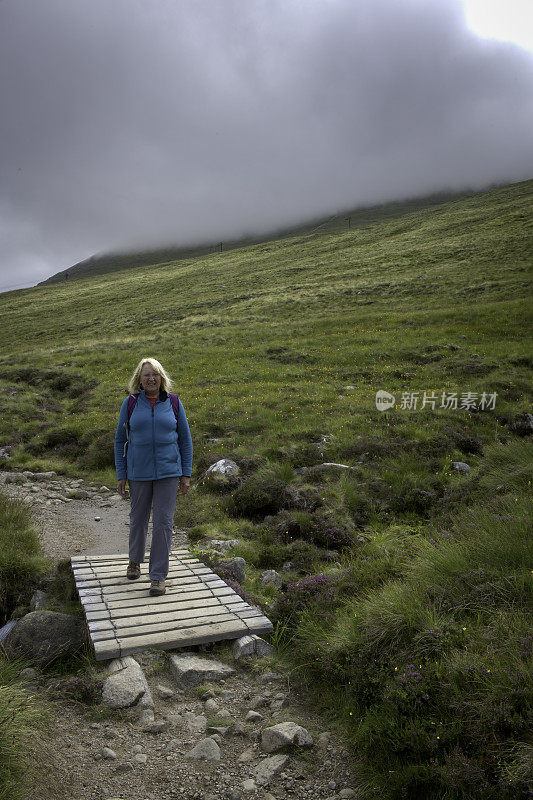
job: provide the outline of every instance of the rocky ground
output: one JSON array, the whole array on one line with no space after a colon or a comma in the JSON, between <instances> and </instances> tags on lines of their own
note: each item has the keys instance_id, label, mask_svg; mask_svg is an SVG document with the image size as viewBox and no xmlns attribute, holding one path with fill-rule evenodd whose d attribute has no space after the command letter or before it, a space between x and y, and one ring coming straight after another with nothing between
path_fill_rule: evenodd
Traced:
<instances>
[{"instance_id":1,"label":"rocky ground","mask_svg":"<svg viewBox=\"0 0 533 800\"><path fill-rule=\"evenodd\" d=\"M52 727L41 743L46 756L36 771L33 789L35 800L222 800L305 798L354 798L351 758L342 741L327 729L327 724L291 686L290 675L274 670L269 659L235 661L230 645L218 644L199 655L231 664L233 673L193 686L179 678L172 664L172 654L150 651L134 655L148 685L152 704L115 709L108 702L91 705L70 699L69 675L60 677L44 672L30 676L30 688L50 698ZM76 553L126 552L128 504L112 491L47 474L22 476L0 472L1 489L31 504L44 551L54 562ZM287 721L303 728L308 734L288 747L272 749L266 730ZM96 678L105 682L109 675L110 664L98 664ZM186 532L177 532L176 543L186 542Z\"/></svg>"}]
</instances>

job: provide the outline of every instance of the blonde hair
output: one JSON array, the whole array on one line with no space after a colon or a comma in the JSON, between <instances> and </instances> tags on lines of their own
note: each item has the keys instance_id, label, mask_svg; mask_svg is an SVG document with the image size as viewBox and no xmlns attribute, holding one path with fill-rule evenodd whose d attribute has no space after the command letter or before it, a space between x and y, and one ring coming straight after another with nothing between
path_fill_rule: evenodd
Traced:
<instances>
[{"instance_id":1,"label":"blonde hair","mask_svg":"<svg viewBox=\"0 0 533 800\"><path fill-rule=\"evenodd\" d=\"M141 372L145 364L149 364L161 377L161 383L160 390L169 393L172 388L172 381L171 379L161 364L157 359L150 357L144 357L138 364L128 384L128 390L130 394L136 394L140 391L141 377Z\"/></svg>"}]
</instances>

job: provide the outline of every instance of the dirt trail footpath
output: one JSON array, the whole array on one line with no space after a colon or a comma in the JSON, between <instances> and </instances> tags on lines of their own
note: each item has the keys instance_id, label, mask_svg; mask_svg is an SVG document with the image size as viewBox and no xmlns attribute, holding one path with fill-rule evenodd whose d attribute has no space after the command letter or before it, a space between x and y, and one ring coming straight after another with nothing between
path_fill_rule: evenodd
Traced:
<instances>
[{"instance_id":1,"label":"dirt trail footpath","mask_svg":"<svg viewBox=\"0 0 533 800\"><path fill-rule=\"evenodd\" d=\"M225 661L235 669L234 674L203 687L182 688L171 668L169 653L150 651L133 655L145 674L153 700L154 720L146 722L136 708L117 711L101 703L93 706L68 699L62 687L69 677L37 673L32 689L47 696L52 707L50 736L42 742L39 771L31 794L37 800L248 800L284 800L288 798L342 800L355 797L351 758L342 741L325 728L325 721L291 688L289 676L273 672L266 661L243 664L232 659L230 644L219 644L198 655ZM30 503L45 555L55 562L79 553L114 553L127 551L129 504L104 487L93 487L47 473L22 476L0 471L0 490ZM312 748L293 746L288 751L266 752L261 740L263 730L289 720L306 729L314 741ZM213 735L217 743L220 759L211 761L190 758L190 750ZM105 680L109 674L105 661L91 679ZM175 544L187 544L186 531L176 531Z\"/></svg>"}]
</instances>

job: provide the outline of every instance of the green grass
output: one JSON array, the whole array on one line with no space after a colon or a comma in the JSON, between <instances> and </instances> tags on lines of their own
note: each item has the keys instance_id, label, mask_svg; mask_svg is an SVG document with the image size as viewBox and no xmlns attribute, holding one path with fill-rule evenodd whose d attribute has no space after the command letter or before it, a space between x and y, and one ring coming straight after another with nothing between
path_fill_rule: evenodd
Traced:
<instances>
[{"instance_id":1,"label":"green grass","mask_svg":"<svg viewBox=\"0 0 533 800\"><path fill-rule=\"evenodd\" d=\"M251 568L243 588L271 609L272 592L261 592L257 577L263 568L282 569L286 584L277 605L276 640L295 678L313 690L354 744L361 798L452 800L524 797L528 746L525 735L528 652L524 611L530 599L527 531L531 484L531 438L519 438L509 425L518 413L531 411L531 233L530 214L533 180L433 206L348 231L330 230L153 266L125 270L0 295L0 446L11 446L10 468L51 469L113 485L112 446L118 410L131 372L142 356L154 354L173 376L190 421L195 450L193 479L199 486L177 502L176 525L193 529L194 538L237 538ZM235 459L241 468L241 483L224 491L201 484L204 468L224 455ZM495 408L478 411L441 407L441 395L451 393L496 393ZM381 413L374 404L377 389L386 389L398 398L395 408ZM411 410L401 407L402 392L419 392L419 406ZM325 461L350 465L350 472L313 469ZM472 469L466 476L455 472L452 461L466 461ZM436 406L421 408L424 391L436 395Z\"/></svg>"},{"instance_id":2,"label":"green grass","mask_svg":"<svg viewBox=\"0 0 533 800\"><path fill-rule=\"evenodd\" d=\"M47 566L47 561L42 557L37 534L31 522L29 511L23 503L10 499L0 492L0 627L8 619L12 610L18 605L26 605L31 597L32 588Z\"/></svg>"},{"instance_id":3,"label":"green grass","mask_svg":"<svg viewBox=\"0 0 533 800\"><path fill-rule=\"evenodd\" d=\"M33 761L27 749L31 746L37 746L38 732L46 717L46 705L27 691L19 674L25 664L20 661L9 661L4 657L0 647L0 800L17 800L24 797L29 787L25 781ZM25 506L0 494L0 627L16 606L28 602L31 596L32 586L46 566L46 561L41 557L38 539Z\"/></svg>"}]
</instances>

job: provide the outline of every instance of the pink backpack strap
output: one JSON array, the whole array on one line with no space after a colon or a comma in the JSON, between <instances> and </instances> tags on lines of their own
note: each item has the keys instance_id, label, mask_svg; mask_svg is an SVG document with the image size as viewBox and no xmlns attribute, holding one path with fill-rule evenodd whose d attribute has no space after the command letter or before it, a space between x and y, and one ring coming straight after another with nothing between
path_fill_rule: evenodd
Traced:
<instances>
[{"instance_id":1,"label":"pink backpack strap","mask_svg":"<svg viewBox=\"0 0 533 800\"><path fill-rule=\"evenodd\" d=\"M179 396L176 394L170 393L168 394L170 401L171 405L173 409L176 420L178 420L179 406Z\"/></svg>"},{"instance_id":2,"label":"pink backpack strap","mask_svg":"<svg viewBox=\"0 0 533 800\"><path fill-rule=\"evenodd\" d=\"M137 402L139 394L135 394L130 394L128 397L128 405L127 409L128 413L128 425L132 414Z\"/></svg>"}]
</instances>

